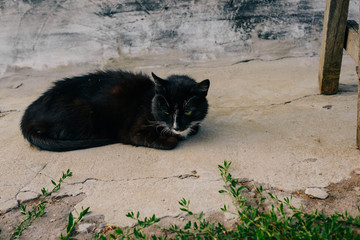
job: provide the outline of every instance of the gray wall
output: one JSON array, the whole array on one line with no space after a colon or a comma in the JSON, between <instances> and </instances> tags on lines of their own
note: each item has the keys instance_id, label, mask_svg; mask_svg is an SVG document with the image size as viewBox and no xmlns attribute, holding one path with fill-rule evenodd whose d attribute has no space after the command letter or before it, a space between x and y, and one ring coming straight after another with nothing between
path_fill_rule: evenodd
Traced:
<instances>
[{"instance_id":1,"label":"gray wall","mask_svg":"<svg viewBox=\"0 0 360 240\"><path fill-rule=\"evenodd\" d=\"M144 55L155 55L174 56L183 61L201 61L227 57L239 60L259 59L273 59L292 56L311 56L319 54L323 15L326 0L207 0L135 0L128 1L114 0L0 0L0 74L9 66L26 66L38 68L70 64L98 64L111 57L132 57ZM358 1L352 1L350 7L350 18L357 18Z\"/></svg>"}]
</instances>

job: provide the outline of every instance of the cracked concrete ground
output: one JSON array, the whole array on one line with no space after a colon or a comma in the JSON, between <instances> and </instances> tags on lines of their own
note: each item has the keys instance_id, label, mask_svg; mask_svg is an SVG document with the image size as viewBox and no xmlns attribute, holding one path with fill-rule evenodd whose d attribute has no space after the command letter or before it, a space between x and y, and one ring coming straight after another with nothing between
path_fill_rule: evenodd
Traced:
<instances>
[{"instance_id":1,"label":"cracked concrete ground","mask_svg":"<svg viewBox=\"0 0 360 240\"><path fill-rule=\"evenodd\" d=\"M51 188L51 179L58 180L62 171L71 170L73 175L56 195L61 196L86 196L75 205L77 209L90 206L94 215L103 215L105 223L121 226L134 224L124 215L130 211L140 211L144 217L154 213L161 218L179 216L178 201L182 198L191 199L191 206L194 212L204 211L206 215L217 211L230 200L217 192L223 186L216 166L226 160L232 162L231 172L235 177L266 186L286 195L298 193L300 205L306 196L300 193L310 187L324 188L350 178L350 172L360 167L360 153L355 144L356 132L357 78L354 64L348 56L344 56L339 94L330 96L319 95L317 80L319 57L290 58L273 61L253 61L235 64L230 60L196 64L181 64L168 65L156 61L126 60L110 63L106 67L120 66L124 69L156 74L163 77L172 74L187 74L198 80L210 79L211 83L208 99L210 104L209 114L203 124L199 134L183 142L175 150L165 151L119 144L90 149L60 153L41 151L30 146L23 138L19 129L19 123L26 107L51 85L54 80L95 70L94 68L76 67L62 67L37 71L29 69L19 69L5 73L0 80L0 216L18 207L19 203L37 198L42 187ZM359 190L353 190L354 195L359 194ZM336 194L329 191L330 196Z\"/></svg>"}]
</instances>

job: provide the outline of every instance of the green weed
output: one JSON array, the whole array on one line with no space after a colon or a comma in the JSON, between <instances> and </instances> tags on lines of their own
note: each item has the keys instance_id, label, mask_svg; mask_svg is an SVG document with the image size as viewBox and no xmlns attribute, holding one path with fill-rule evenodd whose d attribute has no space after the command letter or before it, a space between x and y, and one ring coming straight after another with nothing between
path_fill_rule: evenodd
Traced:
<instances>
[{"instance_id":1,"label":"green weed","mask_svg":"<svg viewBox=\"0 0 360 240\"><path fill-rule=\"evenodd\" d=\"M61 177L57 183L51 179L52 185L53 183L54 187L51 191L49 191L44 188L40 189L42 194L40 198L39 203L35 205L29 210L28 211L26 206L22 204L20 206L22 215L26 216L20 224L15 227L13 232L10 238L10 240L17 239L22 235L23 231L29 227L33 222L35 220L39 217L43 216L46 212L45 209L48 202L47 199L51 194L57 192L60 188L62 183L67 177L71 177L73 173L69 171L71 170L67 170L65 174L64 171Z\"/></svg>"},{"instance_id":2,"label":"green weed","mask_svg":"<svg viewBox=\"0 0 360 240\"><path fill-rule=\"evenodd\" d=\"M66 230L66 234L64 237L61 232L60 236L60 240L68 240L70 236L73 232L75 228L76 225L81 221L84 216L90 213L89 208L88 206L88 208L82 209L82 210L78 215L77 219L74 222L73 214L71 213L69 214L68 219L68 224Z\"/></svg>"},{"instance_id":3,"label":"green weed","mask_svg":"<svg viewBox=\"0 0 360 240\"><path fill-rule=\"evenodd\" d=\"M263 191L262 187L256 188L257 196L257 204L250 204L250 200L246 198L243 192L245 186L241 185L237 179L234 179L229 171L232 162L224 161L223 165L218 166L219 171L225 187L218 193L227 195L232 200L233 206L224 205L220 210L227 213L234 214L237 218L237 222L235 228L227 228L221 223L212 223L205 219L203 212L197 214L192 211L190 207L190 200L182 199L178 202L180 206L180 210L192 217L192 220L187 222L184 227L179 227L175 224L165 228L156 224L161 220L154 215L150 217L141 218L139 213L129 212L126 216L137 222L136 226L132 228L128 227L124 229L117 228L111 233L106 235L99 233L94 235L93 240L129 239L150 239L154 240L171 239L196 239L299 239L360 239L360 214L354 217L347 213L343 214L336 213L330 216L326 216L323 212L316 211L312 213L307 213L303 210L298 209L291 204L291 198L285 198L281 200L275 195L269 193L269 198L276 202L269 210L264 210L264 204L267 198L263 196ZM43 188L40 202L29 210L23 205L21 205L21 213L27 217L17 226L12 234L10 239L18 239L24 230L32 224L35 219L44 215L48 197L53 193L59 190L64 179L73 175L69 170L62 175L58 183L52 181L54 187L50 192ZM75 228L85 215L90 213L89 208L82 208L76 220L71 212L68 216L68 222L65 235L60 234L60 240L70 240ZM154 235L148 236L142 231L150 226L154 226L163 231L160 236Z\"/></svg>"},{"instance_id":4,"label":"green weed","mask_svg":"<svg viewBox=\"0 0 360 240\"><path fill-rule=\"evenodd\" d=\"M150 218L139 219L140 214L128 213L126 216L135 220L139 223L132 231L128 227L125 231L119 228L115 229L114 233L107 237L101 234L95 234L94 240L127 239L167 239L171 233L171 239L282 239L360 239L359 228L360 230L360 215L353 217L347 213L343 214L336 213L330 216L326 216L323 212L316 211L310 214L296 208L291 203L291 199L287 198L281 200L273 194L269 193L269 197L277 202L276 207L273 204L270 210L263 210L262 207L266 199L263 195L263 191L262 187L257 188L257 202L256 206L252 206L242 192L245 187L238 183L240 182L233 178L229 171L231 162L224 161L224 164L218 166L224 185L224 189L220 190L219 193L228 195L231 199L235 208L235 212L229 210L229 206L224 205L220 210L226 212L237 215L238 221L236 227L232 229L227 229L222 223L212 223L203 219L203 212L196 214L190 210L190 200L183 199L179 200L180 210L193 217L193 221L189 221L183 228L173 225L168 228L163 228L155 224L160 220L154 215ZM163 230L162 236L151 235L147 236L141 231L152 224ZM290 210L291 214L287 213L286 209Z\"/></svg>"}]
</instances>

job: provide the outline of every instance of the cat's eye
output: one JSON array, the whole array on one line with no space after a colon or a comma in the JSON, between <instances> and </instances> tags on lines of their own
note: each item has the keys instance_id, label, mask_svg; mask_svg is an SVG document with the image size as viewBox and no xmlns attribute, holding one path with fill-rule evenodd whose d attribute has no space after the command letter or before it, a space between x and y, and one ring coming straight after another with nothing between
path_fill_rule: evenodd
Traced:
<instances>
[{"instance_id":1,"label":"cat's eye","mask_svg":"<svg viewBox=\"0 0 360 240\"><path fill-rule=\"evenodd\" d=\"M184 114L188 116L191 115L192 111L185 111Z\"/></svg>"},{"instance_id":2,"label":"cat's eye","mask_svg":"<svg viewBox=\"0 0 360 240\"><path fill-rule=\"evenodd\" d=\"M168 111L164 111L164 114L169 115L170 113Z\"/></svg>"}]
</instances>

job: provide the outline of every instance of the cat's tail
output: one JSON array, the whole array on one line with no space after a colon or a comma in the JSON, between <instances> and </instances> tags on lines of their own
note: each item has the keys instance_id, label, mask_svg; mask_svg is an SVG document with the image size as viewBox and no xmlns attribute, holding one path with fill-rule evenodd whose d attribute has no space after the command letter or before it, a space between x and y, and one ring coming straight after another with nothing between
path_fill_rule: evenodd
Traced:
<instances>
[{"instance_id":1,"label":"cat's tail","mask_svg":"<svg viewBox=\"0 0 360 240\"><path fill-rule=\"evenodd\" d=\"M111 144L117 143L117 141L110 139L95 139L73 140L60 140L45 138L38 138L31 136L31 137L27 139L31 144L43 150L58 152L70 151L75 150L85 149L89 148L98 147Z\"/></svg>"},{"instance_id":2,"label":"cat's tail","mask_svg":"<svg viewBox=\"0 0 360 240\"><path fill-rule=\"evenodd\" d=\"M21 127L24 137L29 141L31 145L35 146L43 150L58 152L77 150L89 148L102 146L111 144L118 143L118 141L114 139L91 139L69 140L65 140L53 139L48 137L40 132L35 132L29 131L22 127Z\"/></svg>"}]
</instances>

